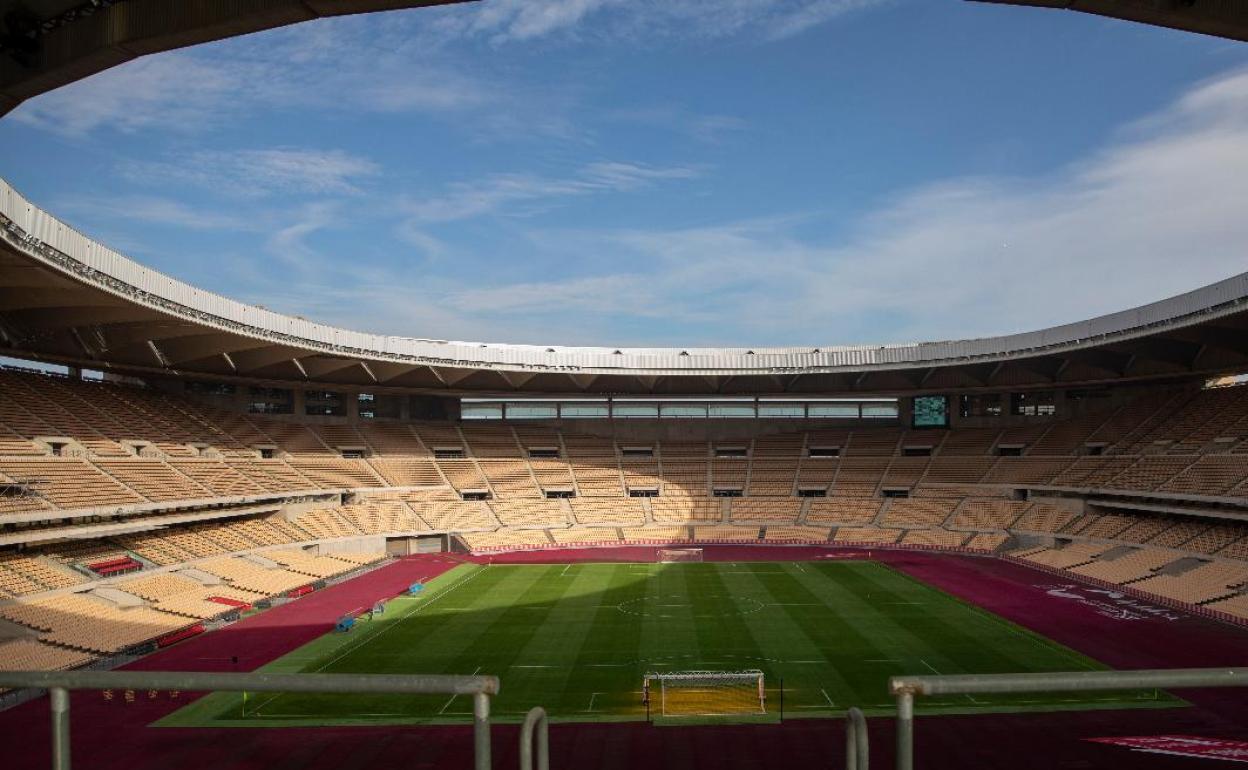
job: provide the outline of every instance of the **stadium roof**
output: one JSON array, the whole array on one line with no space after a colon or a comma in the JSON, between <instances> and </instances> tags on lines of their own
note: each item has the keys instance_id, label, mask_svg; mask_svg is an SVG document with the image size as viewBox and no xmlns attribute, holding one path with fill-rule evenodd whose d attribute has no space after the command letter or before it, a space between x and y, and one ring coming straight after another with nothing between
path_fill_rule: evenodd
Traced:
<instances>
[{"instance_id":1,"label":"stadium roof","mask_svg":"<svg viewBox=\"0 0 1248 770\"><path fill-rule=\"evenodd\" d=\"M1248 41L1248 3L1243 0L975 0L979 2L1073 10L1082 12L1233 39Z\"/></svg>"},{"instance_id":2,"label":"stadium roof","mask_svg":"<svg viewBox=\"0 0 1248 770\"><path fill-rule=\"evenodd\" d=\"M0 30L0 117L29 98L141 56L324 17L457 3L468 0L250 0L210 1L165 0L0 0L0 16L6 27Z\"/></svg>"},{"instance_id":3,"label":"stadium roof","mask_svg":"<svg viewBox=\"0 0 1248 770\"><path fill-rule=\"evenodd\" d=\"M211 377L375 389L394 388L445 393L812 394L903 393L1205 376L1248 369L1248 273L1167 300L1092 319L1028 333L979 339L871 346L800 348L621 349L458 342L380 335L340 329L241 303L189 285L145 267L73 230L0 182L0 353L127 373Z\"/></svg>"}]
</instances>

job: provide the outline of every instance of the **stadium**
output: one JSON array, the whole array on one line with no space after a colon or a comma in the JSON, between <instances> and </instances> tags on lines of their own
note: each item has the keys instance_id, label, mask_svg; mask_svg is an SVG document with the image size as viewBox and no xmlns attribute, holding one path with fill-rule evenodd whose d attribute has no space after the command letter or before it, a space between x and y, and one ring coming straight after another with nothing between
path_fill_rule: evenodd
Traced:
<instances>
[{"instance_id":1,"label":"stadium","mask_svg":"<svg viewBox=\"0 0 1248 770\"><path fill-rule=\"evenodd\" d=\"M1248 679L1248 272L1160 301L1035 331L962 340L854 346L640 348L462 342L357 332L244 303L157 272L0 184L0 437L0 689L0 734L5 768L207 768L529 767L792 768L796 767L1169 768L1248 759L1248 715L1242 691ZM0 4L10 28L0 63L2 109L140 56L328 16L445 4L363 0L214 2L32 0ZM1248 40L1248 10L1233 2L1004 2L1064 8L1235 40Z\"/></svg>"}]
</instances>

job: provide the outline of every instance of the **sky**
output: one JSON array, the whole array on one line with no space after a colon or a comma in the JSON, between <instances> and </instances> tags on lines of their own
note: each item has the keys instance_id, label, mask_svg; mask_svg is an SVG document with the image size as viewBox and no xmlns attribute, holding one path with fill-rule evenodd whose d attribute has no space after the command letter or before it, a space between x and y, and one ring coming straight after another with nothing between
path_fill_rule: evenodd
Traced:
<instances>
[{"instance_id":1,"label":"sky","mask_svg":"<svg viewBox=\"0 0 1248 770\"><path fill-rule=\"evenodd\" d=\"M1248 270L1248 48L1245 44L1069 12L940 0L485 0L479 3L318 21L137 60L34 99L0 121L0 174L33 201L80 230L154 269L236 299L347 328L423 338L542 344L625 346L831 346L993 336L1065 323L1154 301Z\"/></svg>"}]
</instances>

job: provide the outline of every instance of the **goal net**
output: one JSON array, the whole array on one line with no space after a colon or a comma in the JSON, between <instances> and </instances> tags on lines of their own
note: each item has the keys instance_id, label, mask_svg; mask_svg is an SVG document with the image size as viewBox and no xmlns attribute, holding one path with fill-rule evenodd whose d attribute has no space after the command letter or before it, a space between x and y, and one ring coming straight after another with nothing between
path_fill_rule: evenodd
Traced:
<instances>
[{"instance_id":1,"label":"goal net","mask_svg":"<svg viewBox=\"0 0 1248 770\"><path fill-rule=\"evenodd\" d=\"M700 548L682 548L680 549L660 549L657 551L658 561L662 563L679 562L703 562L703 550Z\"/></svg>"},{"instance_id":2,"label":"goal net","mask_svg":"<svg viewBox=\"0 0 1248 770\"><path fill-rule=\"evenodd\" d=\"M694 671L646 673L643 684L643 702L656 713L665 717L741 716L766 714L766 698L763 672L758 669L732 672Z\"/></svg>"}]
</instances>

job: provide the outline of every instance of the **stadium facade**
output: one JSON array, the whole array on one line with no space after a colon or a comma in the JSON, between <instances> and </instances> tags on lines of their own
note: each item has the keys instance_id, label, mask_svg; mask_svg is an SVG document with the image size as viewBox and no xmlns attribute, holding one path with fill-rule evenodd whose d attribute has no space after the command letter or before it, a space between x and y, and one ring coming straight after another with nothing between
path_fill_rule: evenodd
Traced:
<instances>
[{"instance_id":1,"label":"stadium facade","mask_svg":"<svg viewBox=\"0 0 1248 770\"><path fill-rule=\"evenodd\" d=\"M870 700L877 680L917 665L965 670L1235 665L1248 623L1248 390L1234 377L1248 370L1248 273L1149 305L1034 332L971 340L817 348L621 349L446 341L350 332L238 302L161 275L81 234L0 181L0 355L70 367L67 376L13 367L0 370L0 658L10 667L44 670L140 667L248 671L327 639L322 632L365 616L424 581L450 592L495 562L651 562L666 551L726 562L795 561L754 596L724 590L720 572L700 595L735 632L767 634L746 617L772 608L766 624L808 629L781 640L808 644L835 673L790 693L790 707L825 717ZM6 105L136 55L322 15L433 3L271 2L184 5L130 0L113 3L29 3L50 22L21 69L0 69ZM204 767L244 764L236 752L285 757L303 750L304 767L357 752L360 742L333 731L246 731L236 743L185 730L170 747L139 727L159 718L180 727L279 723L284 715L227 699L216 716L155 690L74 700L91 718L86 744L97 750L119 735L139 752L97 752L100 767L164 766L193 752ZM1023 740L1037 766L1118 762L1103 734L1155 735L1174 721L1150 712L1176 704L1154 693L1146 708L1100 720L1092 714L997 717L996 729L1013 740L982 744L975 727L950 724L948 765L1006 766ZM834 586L859 620L837 632L862 640L872 659L835 661L820 651L815 604L797 583L838 572L829 562L867 557L888 567L848 568ZM654 672L643 668L586 678L549 705L568 721L640 719L631 691ZM475 620L510 642L521 632L558 651L562 607L520 595L495 615L483 610ZM483 641L421 646L459 667L481 654L524 698L544 696L530 669L564 668L566 660L527 665L484 645ZM1193 28L1195 15L1236 23L1232 5L1108 2L1061 5ZM1233 738L1248 735L1241 709L1194 696L1184 730ZM769 709L765 681L804 681L785 661L759 656L746 664L748 706ZM955 713L1125 707L1127 702L974 703L945 706ZM392 760L439 749L436 733L387 735L370 749ZM627 618L603 627L614 638L647 626L643 595L607 604ZM979 639L1002 629L995 615L1028 628L1024 646L980 647ZM442 699L367 723L463 716ZM5 735L26 734L46 718L23 705L0 714ZM692 621L681 638L729 656L740 653ZM303 713L304 724L360 724L356 709ZM772 763L790 766L791 743L751 733ZM516 587L487 576L470 594L486 604ZM568 566L537 573L565 599ZM46 763L43 748L11 748L24 767ZM617 652L638 668L650 663L641 644ZM826 736L786 725L787 734L826 747ZM143 698L139 719L115 708ZM631 733L613 724L602 745ZM708 768L739 757L713 751ZM628 567L583 574L629 577ZM116 25L121 13L150 27ZM2 706L30 695L0 692ZM1156 755L1127 754L1146 768ZM837 674L868 662L882 668Z\"/></svg>"}]
</instances>

